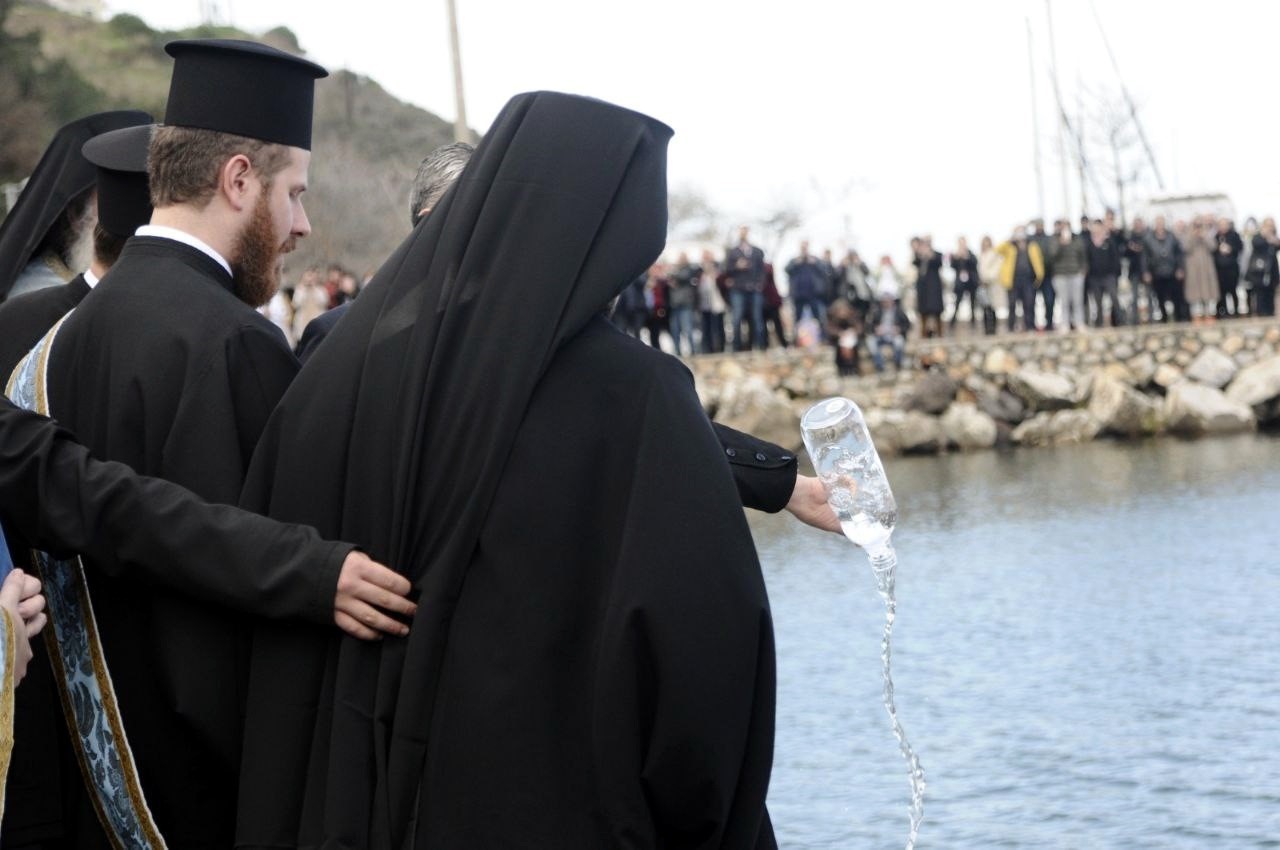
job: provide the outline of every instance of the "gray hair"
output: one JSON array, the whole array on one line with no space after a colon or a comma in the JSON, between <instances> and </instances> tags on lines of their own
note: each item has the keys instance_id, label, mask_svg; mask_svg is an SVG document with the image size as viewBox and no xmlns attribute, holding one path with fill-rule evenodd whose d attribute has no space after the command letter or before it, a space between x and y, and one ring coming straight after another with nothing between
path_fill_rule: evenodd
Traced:
<instances>
[{"instance_id":1,"label":"gray hair","mask_svg":"<svg viewBox=\"0 0 1280 850\"><path fill-rule=\"evenodd\" d=\"M416 226L430 208L434 207L458 178L468 163L475 148L464 142L454 142L438 148L423 159L419 166L413 182L410 198L411 223Z\"/></svg>"}]
</instances>

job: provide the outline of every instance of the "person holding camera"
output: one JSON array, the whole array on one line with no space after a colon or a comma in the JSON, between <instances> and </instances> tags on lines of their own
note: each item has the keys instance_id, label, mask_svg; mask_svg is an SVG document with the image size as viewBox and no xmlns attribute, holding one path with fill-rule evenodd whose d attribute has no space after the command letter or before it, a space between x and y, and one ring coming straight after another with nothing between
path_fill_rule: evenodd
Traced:
<instances>
[{"instance_id":1,"label":"person holding camera","mask_svg":"<svg viewBox=\"0 0 1280 850\"><path fill-rule=\"evenodd\" d=\"M1087 326L1087 315L1085 297L1086 248L1084 242L1073 234L1066 219L1059 219L1056 223L1051 258L1055 290L1062 293L1065 300L1065 318L1069 329L1073 331Z\"/></svg>"}]
</instances>

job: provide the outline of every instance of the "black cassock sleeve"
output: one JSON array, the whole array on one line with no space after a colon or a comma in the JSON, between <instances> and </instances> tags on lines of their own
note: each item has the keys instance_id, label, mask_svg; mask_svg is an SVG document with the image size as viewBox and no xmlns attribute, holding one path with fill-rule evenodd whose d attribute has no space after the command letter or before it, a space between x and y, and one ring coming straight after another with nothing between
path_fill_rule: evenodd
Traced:
<instances>
[{"instance_id":1,"label":"black cassock sleeve","mask_svg":"<svg viewBox=\"0 0 1280 850\"><path fill-rule=\"evenodd\" d=\"M123 464L95 461L71 434L46 418L16 408L6 399L0 399L0 514L9 529L36 546L55 554L79 553L90 558L109 575L126 568L143 573L157 583L260 616L298 618L332 624L335 589L341 565L354 546L324 541L309 527L283 524L231 506L209 505L184 488L163 480L139 476Z\"/></svg>"},{"instance_id":2,"label":"black cassock sleeve","mask_svg":"<svg viewBox=\"0 0 1280 850\"><path fill-rule=\"evenodd\" d=\"M797 462L795 454L776 445L714 422L713 426L728 461L743 506L769 513L776 513L785 507L794 490L797 473Z\"/></svg>"}]
</instances>

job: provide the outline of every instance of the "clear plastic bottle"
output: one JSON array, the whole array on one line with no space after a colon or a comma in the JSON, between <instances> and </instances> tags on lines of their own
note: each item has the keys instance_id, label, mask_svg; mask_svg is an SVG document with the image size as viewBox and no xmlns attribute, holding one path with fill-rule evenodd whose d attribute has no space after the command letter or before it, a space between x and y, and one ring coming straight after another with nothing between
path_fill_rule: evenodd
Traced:
<instances>
[{"instance_id":1,"label":"clear plastic bottle","mask_svg":"<svg viewBox=\"0 0 1280 850\"><path fill-rule=\"evenodd\" d=\"M918 758L909 744L897 714L891 668L891 635L896 613L895 585L897 558L890 539L897 523L897 506L881 461L861 411L855 403L845 398L831 398L819 402L808 410L802 420L803 438L816 472L827 493L828 502L837 515L846 537L867 552L879 592L886 607L886 618L881 647L884 702L901 752L909 767L911 790L910 829L906 850L914 848L923 814L924 774Z\"/></svg>"}]
</instances>

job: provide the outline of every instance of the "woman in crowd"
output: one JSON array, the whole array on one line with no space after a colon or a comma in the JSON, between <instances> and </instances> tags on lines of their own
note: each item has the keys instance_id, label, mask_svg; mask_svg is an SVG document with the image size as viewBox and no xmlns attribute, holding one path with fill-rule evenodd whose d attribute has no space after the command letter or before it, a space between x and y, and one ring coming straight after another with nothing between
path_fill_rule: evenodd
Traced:
<instances>
[{"instance_id":1,"label":"woman in crowd","mask_svg":"<svg viewBox=\"0 0 1280 850\"><path fill-rule=\"evenodd\" d=\"M1277 248L1280 244L1280 240L1277 236L1275 219L1269 217L1264 220L1258 233L1254 235L1251 244L1252 248L1246 278L1249 282L1251 291L1250 306L1251 312L1260 316L1274 316L1277 275L1280 271L1277 267Z\"/></svg>"},{"instance_id":2,"label":"woman in crowd","mask_svg":"<svg viewBox=\"0 0 1280 850\"><path fill-rule=\"evenodd\" d=\"M925 338L942 337L941 317L944 311L943 283L941 279L942 257L934 251L930 237L926 236L921 239L913 262L917 271L916 289L917 301L916 308L921 318L921 330Z\"/></svg>"},{"instance_id":3,"label":"woman in crowd","mask_svg":"<svg viewBox=\"0 0 1280 850\"><path fill-rule=\"evenodd\" d=\"M1209 225L1203 216L1196 216L1192 221L1183 243L1185 262L1185 294L1194 324L1214 321L1219 294L1219 287L1213 258L1214 246Z\"/></svg>"},{"instance_id":4,"label":"woman in crowd","mask_svg":"<svg viewBox=\"0 0 1280 850\"><path fill-rule=\"evenodd\" d=\"M986 294L987 302L998 318L999 314L1008 310L1007 292L1000 283L1000 272L1003 260L1000 254L995 248L992 238L988 235L984 235L981 241L978 267L980 283Z\"/></svg>"},{"instance_id":5,"label":"woman in crowd","mask_svg":"<svg viewBox=\"0 0 1280 850\"><path fill-rule=\"evenodd\" d=\"M299 340L308 324L328 309L329 297L319 278L319 273L315 268L304 271L294 292L292 304L293 310L293 339Z\"/></svg>"},{"instance_id":6,"label":"woman in crowd","mask_svg":"<svg viewBox=\"0 0 1280 850\"><path fill-rule=\"evenodd\" d=\"M959 236L957 244L957 248L950 258L950 266L954 273L954 284L955 302L949 324L953 329L956 325L959 309L962 301L967 297L969 301L970 319L970 327L975 325L979 311L977 300L978 289L980 284L979 261L970 251L965 237Z\"/></svg>"},{"instance_id":7,"label":"woman in crowd","mask_svg":"<svg viewBox=\"0 0 1280 850\"><path fill-rule=\"evenodd\" d=\"M860 360L859 351L862 333L862 319L847 299L841 298L833 302L828 311L826 333L832 341L838 374L842 376L857 376L860 372Z\"/></svg>"},{"instance_id":8,"label":"woman in crowd","mask_svg":"<svg viewBox=\"0 0 1280 850\"><path fill-rule=\"evenodd\" d=\"M724 319L726 311L726 304L720 288L721 272L712 252L704 249L702 256L701 273L698 282L698 300L702 326L701 349L702 353L722 353L725 347L725 334Z\"/></svg>"}]
</instances>

